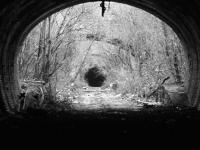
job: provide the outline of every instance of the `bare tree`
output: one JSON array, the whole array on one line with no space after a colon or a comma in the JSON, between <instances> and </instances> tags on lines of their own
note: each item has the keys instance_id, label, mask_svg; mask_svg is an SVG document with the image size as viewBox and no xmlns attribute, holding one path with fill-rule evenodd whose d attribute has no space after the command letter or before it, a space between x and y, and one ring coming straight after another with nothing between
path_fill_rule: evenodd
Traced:
<instances>
[{"instance_id":1,"label":"bare tree","mask_svg":"<svg viewBox=\"0 0 200 150\"><path fill-rule=\"evenodd\" d=\"M165 50L166 58L167 58L171 73L172 74L174 78L176 83L180 83L182 79L181 78L180 71L181 73L179 66L181 65L179 61L180 61L178 57L178 55L182 55L181 54L180 48L181 49L179 46L177 47L176 45L181 45L180 41L178 41L176 36L170 29L166 24L167 23L162 22L163 33L165 38ZM174 38L170 38L171 35Z\"/></svg>"},{"instance_id":2,"label":"bare tree","mask_svg":"<svg viewBox=\"0 0 200 150\"><path fill-rule=\"evenodd\" d=\"M84 6L77 8L71 7L46 18L30 32L35 32L34 36L29 34L25 40L18 58L18 64L20 69L20 78L23 79L27 78L44 81L46 85L47 91L52 97L56 87L57 77L57 71L60 69L68 72L70 61L75 53L75 49L76 33L83 30L84 28L80 26L81 18L88 13L86 9L85 10ZM67 69L62 67L64 64Z\"/></svg>"}]
</instances>

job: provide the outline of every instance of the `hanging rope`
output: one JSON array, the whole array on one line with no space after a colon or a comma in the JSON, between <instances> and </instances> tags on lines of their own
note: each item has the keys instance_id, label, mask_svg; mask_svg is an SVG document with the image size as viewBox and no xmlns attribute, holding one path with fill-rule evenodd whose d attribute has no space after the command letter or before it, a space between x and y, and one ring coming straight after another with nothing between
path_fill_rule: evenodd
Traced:
<instances>
[{"instance_id":1,"label":"hanging rope","mask_svg":"<svg viewBox=\"0 0 200 150\"><path fill-rule=\"evenodd\" d=\"M100 7L102 7L102 17L104 17L104 14L106 9L105 4L105 0L102 0L102 4L101 2Z\"/></svg>"}]
</instances>

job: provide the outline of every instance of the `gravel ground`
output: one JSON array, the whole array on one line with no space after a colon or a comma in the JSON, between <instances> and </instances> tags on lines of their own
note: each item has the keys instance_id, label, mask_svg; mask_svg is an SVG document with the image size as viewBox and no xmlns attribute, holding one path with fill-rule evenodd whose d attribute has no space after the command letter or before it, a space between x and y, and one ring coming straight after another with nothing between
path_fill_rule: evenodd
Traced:
<instances>
[{"instance_id":1,"label":"gravel ground","mask_svg":"<svg viewBox=\"0 0 200 150\"><path fill-rule=\"evenodd\" d=\"M38 134L45 133L45 135L66 135L88 135L88 134L93 136L100 135L149 135L157 133L170 135L183 134L198 133L200 125L199 121L200 121L199 117L200 113L196 110L191 108L173 107L159 107L155 108L145 108L140 111L132 111L116 109L107 109L100 111L96 110L70 111L69 112L55 111L36 110L30 109L26 112L20 113L13 115L1 115L0 124L1 133L7 133L34 134Z\"/></svg>"},{"instance_id":2,"label":"gravel ground","mask_svg":"<svg viewBox=\"0 0 200 150\"><path fill-rule=\"evenodd\" d=\"M93 139L103 137L103 139L109 138L109 139L120 137L139 140L141 141L146 140L152 140L153 142L162 141L164 137L169 137L175 141L179 138L192 137L198 136L200 132L200 112L193 108L180 106L170 106L166 107L162 106L146 105L141 105L128 101L122 100L120 96L109 92L106 95L105 91L104 93L98 91L86 92L80 96L82 96L80 103L73 103L76 109L61 111L54 109L50 109L46 110L42 109L29 109L25 112L21 112L14 114L6 114L0 113L0 132L3 137L18 139L19 136L26 140L26 137L36 137L36 139L56 139L63 140L68 138L73 139L73 141L85 139L86 140L85 136L88 136Z\"/></svg>"}]
</instances>

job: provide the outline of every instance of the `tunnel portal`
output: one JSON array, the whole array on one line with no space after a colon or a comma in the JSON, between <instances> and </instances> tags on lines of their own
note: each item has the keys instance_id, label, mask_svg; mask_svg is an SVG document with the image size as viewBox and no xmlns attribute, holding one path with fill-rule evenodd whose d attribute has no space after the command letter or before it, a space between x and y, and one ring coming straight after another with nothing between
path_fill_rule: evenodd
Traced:
<instances>
[{"instance_id":1,"label":"tunnel portal","mask_svg":"<svg viewBox=\"0 0 200 150\"><path fill-rule=\"evenodd\" d=\"M106 76L104 75L98 67L93 67L89 69L87 69L89 70L85 73L84 78L86 82L87 82L89 86L96 87L101 87L104 83L105 79L106 81Z\"/></svg>"}]
</instances>

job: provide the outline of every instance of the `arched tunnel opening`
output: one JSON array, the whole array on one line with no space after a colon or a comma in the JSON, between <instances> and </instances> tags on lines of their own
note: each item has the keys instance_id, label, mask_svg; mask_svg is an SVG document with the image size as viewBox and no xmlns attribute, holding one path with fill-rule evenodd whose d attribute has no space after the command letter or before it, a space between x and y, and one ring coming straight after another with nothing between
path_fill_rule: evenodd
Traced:
<instances>
[{"instance_id":1,"label":"arched tunnel opening","mask_svg":"<svg viewBox=\"0 0 200 150\"><path fill-rule=\"evenodd\" d=\"M85 73L84 78L88 84L90 86L95 87L99 87L103 86L104 82L106 79L105 75L103 75L103 74L98 67L91 67L93 68L89 68L87 72Z\"/></svg>"},{"instance_id":2,"label":"arched tunnel opening","mask_svg":"<svg viewBox=\"0 0 200 150\"><path fill-rule=\"evenodd\" d=\"M19 110L25 110L28 108L46 108L51 107L48 101L52 99L58 103L65 101L71 101L70 107L77 108L77 103L94 107L96 101L96 107L109 108L117 108L117 106L125 109L131 108L136 110L137 104L130 105L140 100L141 108L143 104L150 105L161 105L165 106L178 104L187 105L188 101L186 92L188 79L188 67L187 58L184 53L185 49L180 40L173 30L168 25L149 13L137 8L127 5L110 2L108 6L112 6L105 16L101 15L101 7L96 3L86 3L61 10L49 16L43 20L31 30L24 40L17 58L19 81L20 86L21 86ZM97 27L96 23L106 25L96 31L92 29ZM71 24L81 29L70 29ZM138 14L136 18L129 12ZM131 99L130 103L125 103L126 99ZM88 23L86 18L93 18ZM116 11L114 10L121 10L123 14ZM114 20L119 26L115 26ZM133 19L135 24L130 23ZM120 31L125 27L128 29ZM112 18L113 13L117 14ZM154 24L154 26L149 26L149 24ZM101 99L101 103L98 103L99 99Z\"/></svg>"},{"instance_id":3,"label":"arched tunnel opening","mask_svg":"<svg viewBox=\"0 0 200 150\"><path fill-rule=\"evenodd\" d=\"M63 8L86 2L88 1L75 1L67 3L63 0L58 1L44 2L37 0L30 2L28 0L24 0L23 4L18 1L3 3L0 6L2 8L0 12L1 19L0 30L1 37L0 38L0 68L0 87L1 91L0 96L1 100L0 105L1 110L0 115L4 117L4 113L11 112L16 114L18 110L18 105L17 98L19 93L18 74L18 69L16 63L16 58L22 43L25 37L32 28L40 21L49 15ZM175 113L174 117L176 119L166 119L167 117L160 119L160 126L164 128L171 123L177 127L176 125L175 125L183 115L187 116L185 122L190 129L194 129L197 133L198 118L197 116L195 122L190 114L199 112L195 108L199 108L200 91L199 74L200 72L198 55L200 55L199 49L200 41L199 14L200 3L196 1L187 1L185 2L177 0L170 0L166 2L159 2L151 0L139 1L126 0L124 3L141 8L159 17L171 26L178 35L186 49L186 53L190 67L190 71L189 80L187 84L188 105L195 109L195 110L180 108L182 113ZM155 117L154 112L149 111L141 114L140 118L145 118L144 113L147 117L150 114ZM34 112L36 110L29 110L29 113L36 117L41 116ZM169 111L164 109L163 113L161 115L172 116ZM46 111L40 110L44 117L47 117L47 122L51 120L47 116ZM155 125L152 118L150 117L149 123L151 127ZM34 119L27 117L25 121L35 122ZM194 126L188 123L188 120L197 125ZM117 119L121 120L117 117L113 117L113 120ZM41 125L46 125L45 120ZM56 114L52 114L56 119ZM64 112L59 115L63 116ZM123 113L120 118L124 117ZM131 118L128 123L132 122ZM129 116L133 116L130 112ZM121 130L125 129L122 126ZM145 119L141 121L145 122ZM114 126L110 126L110 129ZM173 110L176 112L177 109ZM130 126L135 124L130 124ZM138 120L142 124L138 118Z\"/></svg>"}]
</instances>

